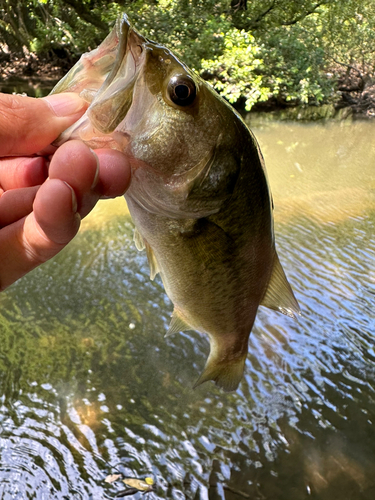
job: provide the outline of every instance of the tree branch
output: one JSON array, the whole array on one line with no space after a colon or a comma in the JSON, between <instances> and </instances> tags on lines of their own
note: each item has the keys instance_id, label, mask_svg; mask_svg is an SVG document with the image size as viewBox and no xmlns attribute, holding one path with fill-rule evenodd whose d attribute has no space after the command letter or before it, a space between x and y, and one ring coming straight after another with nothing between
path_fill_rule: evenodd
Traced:
<instances>
[{"instance_id":1,"label":"tree branch","mask_svg":"<svg viewBox=\"0 0 375 500\"><path fill-rule=\"evenodd\" d=\"M232 8L234 12L236 12L240 10L247 10L247 0L232 0L231 4L231 8Z\"/></svg>"},{"instance_id":2,"label":"tree branch","mask_svg":"<svg viewBox=\"0 0 375 500\"><path fill-rule=\"evenodd\" d=\"M322 5L326 4L327 0L325 1L321 1L317 3L314 7L306 12L302 14L301 14L292 20L281 24L283 26L288 26L296 24L310 15L316 12L317 9Z\"/></svg>"},{"instance_id":3,"label":"tree branch","mask_svg":"<svg viewBox=\"0 0 375 500\"><path fill-rule=\"evenodd\" d=\"M241 26L247 30L256 29L267 16L273 11L283 5L277 0L272 0L272 1L268 8L258 15L255 20L250 20L244 21L244 26ZM301 13L291 20L277 23L280 26L290 26L296 24L315 12L320 6L328 4L330 0L319 0L315 5L305 12Z\"/></svg>"},{"instance_id":4,"label":"tree branch","mask_svg":"<svg viewBox=\"0 0 375 500\"><path fill-rule=\"evenodd\" d=\"M364 82L365 77L364 76L359 70L358 68L349 64L341 62L335 59L334 57L330 56L329 56L335 63L339 65L347 68L357 73L362 82Z\"/></svg>"},{"instance_id":5,"label":"tree branch","mask_svg":"<svg viewBox=\"0 0 375 500\"><path fill-rule=\"evenodd\" d=\"M99 18L101 17L96 16L89 10L85 6L81 1L77 0L65 0L65 3L69 5L76 11L80 18L90 24L91 24L104 31L108 31L108 25Z\"/></svg>"},{"instance_id":6,"label":"tree branch","mask_svg":"<svg viewBox=\"0 0 375 500\"><path fill-rule=\"evenodd\" d=\"M255 25L260 23L260 21L270 13L274 8L276 4L276 0L273 0L271 4L268 9L266 9L263 13L258 15L257 19L255 20L253 24Z\"/></svg>"}]
</instances>

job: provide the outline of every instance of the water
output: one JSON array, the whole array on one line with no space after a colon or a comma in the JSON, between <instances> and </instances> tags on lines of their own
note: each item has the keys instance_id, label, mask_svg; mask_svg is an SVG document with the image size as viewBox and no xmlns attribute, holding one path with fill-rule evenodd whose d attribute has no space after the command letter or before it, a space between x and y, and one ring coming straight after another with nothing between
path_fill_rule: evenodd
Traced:
<instances>
[{"instance_id":1,"label":"water","mask_svg":"<svg viewBox=\"0 0 375 500\"><path fill-rule=\"evenodd\" d=\"M209 382L194 391L191 387L204 366L208 351L208 340L196 333L182 334L163 340L172 308L159 281L149 282L146 256L136 251L132 242L132 228L124 200L104 201L84 223L80 235L57 258L38 269L0 295L0 499L95 500L112 498L124 485L105 483L106 476L119 470L124 475L140 476L152 473L158 483L153 498L211 500L248 498L254 500L358 500L375 498L375 317L375 152L373 123L330 123L326 124L254 123L253 128L264 152L275 203L275 226L278 251L304 313L299 323L261 307L250 341L245 376L237 392L226 395Z\"/></svg>"},{"instance_id":2,"label":"water","mask_svg":"<svg viewBox=\"0 0 375 500\"><path fill-rule=\"evenodd\" d=\"M0 81L0 92L5 93L23 93L29 96L34 97L43 97L49 94L52 89L58 80L54 79L55 78L42 79L39 77L32 76L26 77L26 76L22 78L20 77L12 77L5 79L7 80Z\"/></svg>"}]
</instances>

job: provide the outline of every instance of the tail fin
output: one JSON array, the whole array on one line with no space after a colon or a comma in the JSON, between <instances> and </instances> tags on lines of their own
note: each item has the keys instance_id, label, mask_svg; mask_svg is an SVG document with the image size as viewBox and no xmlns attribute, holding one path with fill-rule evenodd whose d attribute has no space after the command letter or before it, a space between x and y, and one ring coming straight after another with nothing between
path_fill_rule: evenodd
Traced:
<instances>
[{"instance_id":1,"label":"tail fin","mask_svg":"<svg viewBox=\"0 0 375 500\"><path fill-rule=\"evenodd\" d=\"M225 354L222 356L215 345L211 346L213 347L207 360L204 370L194 385L194 389L205 382L212 380L227 393L237 389L243 375L244 367L247 355L247 343L246 341L244 348L238 353Z\"/></svg>"}]
</instances>

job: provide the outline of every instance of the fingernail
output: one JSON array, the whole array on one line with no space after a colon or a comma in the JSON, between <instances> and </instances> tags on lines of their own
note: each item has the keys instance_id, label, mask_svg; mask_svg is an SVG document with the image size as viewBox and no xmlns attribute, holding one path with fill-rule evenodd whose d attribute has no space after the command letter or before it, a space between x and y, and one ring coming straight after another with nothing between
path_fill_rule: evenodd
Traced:
<instances>
[{"instance_id":1,"label":"fingernail","mask_svg":"<svg viewBox=\"0 0 375 500\"><path fill-rule=\"evenodd\" d=\"M72 212L75 213L77 212L78 208L76 195L73 189L67 182L63 181L70 190L71 191L72 199Z\"/></svg>"},{"instance_id":2,"label":"fingernail","mask_svg":"<svg viewBox=\"0 0 375 500\"><path fill-rule=\"evenodd\" d=\"M43 98L49 105L52 109L56 116L61 117L70 116L75 114L81 111L83 112L87 107L87 103L76 94L74 93L62 93L60 94L54 94Z\"/></svg>"},{"instance_id":3,"label":"fingernail","mask_svg":"<svg viewBox=\"0 0 375 500\"><path fill-rule=\"evenodd\" d=\"M100 166L98 157L94 151L90 148L91 153L93 154L96 160L96 170L93 182L91 186L91 189L94 189L98 183L100 171Z\"/></svg>"}]
</instances>

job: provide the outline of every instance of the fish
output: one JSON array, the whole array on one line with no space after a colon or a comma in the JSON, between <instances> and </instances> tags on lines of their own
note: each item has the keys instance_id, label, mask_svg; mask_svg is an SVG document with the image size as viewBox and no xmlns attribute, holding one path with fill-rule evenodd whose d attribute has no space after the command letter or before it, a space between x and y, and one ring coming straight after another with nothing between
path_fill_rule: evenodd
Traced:
<instances>
[{"instance_id":1,"label":"fish","mask_svg":"<svg viewBox=\"0 0 375 500\"><path fill-rule=\"evenodd\" d=\"M176 57L171 50L142 36L124 14L118 20L112 31L98 48L85 54L51 92L76 92L89 103L86 113L60 136L57 145L72 139L80 139L92 148L109 147L123 152L128 156L131 166L131 184L125 196L135 227L134 240L137 249L146 251L152 281L159 273L167 294L174 306L171 322L166 336L182 331L195 330L209 336L210 352L203 371L194 387L211 380L225 391L236 391L242 378L248 351L249 338L260 304L296 319L300 314L300 308L280 262L276 249L273 222L273 203L263 157L256 139L239 114L211 86Z\"/></svg>"}]
</instances>

